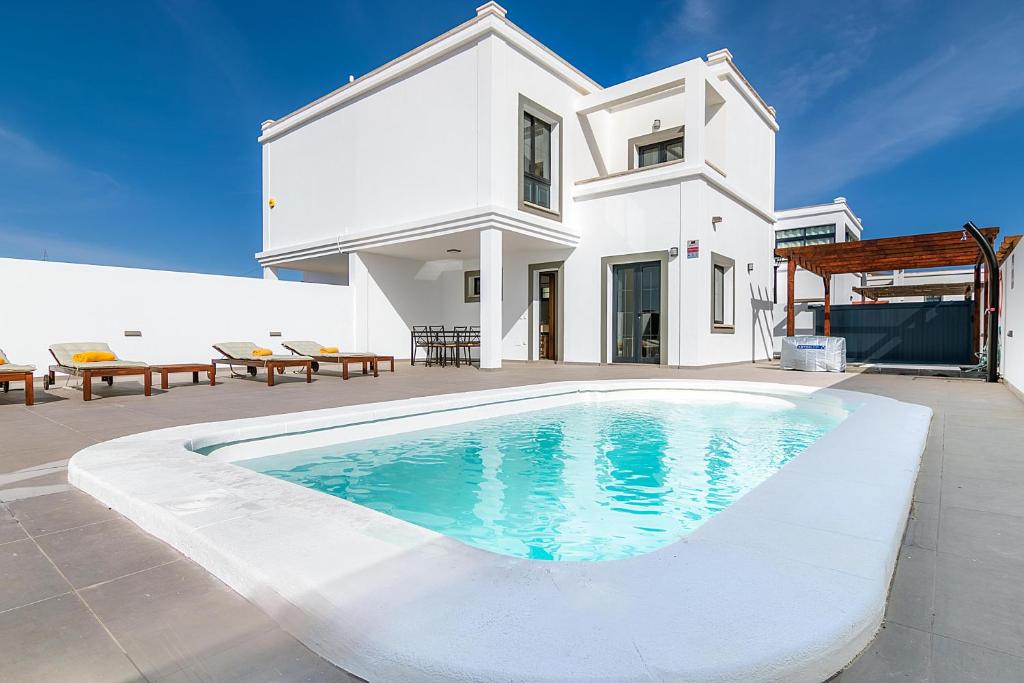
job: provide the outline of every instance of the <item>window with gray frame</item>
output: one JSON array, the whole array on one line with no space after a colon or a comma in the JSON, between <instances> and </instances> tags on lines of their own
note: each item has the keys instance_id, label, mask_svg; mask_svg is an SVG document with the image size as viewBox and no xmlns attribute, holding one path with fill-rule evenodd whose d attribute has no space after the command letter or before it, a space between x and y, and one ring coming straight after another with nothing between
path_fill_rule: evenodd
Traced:
<instances>
[{"instance_id":1,"label":"window with gray frame","mask_svg":"<svg viewBox=\"0 0 1024 683\"><path fill-rule=\"evenodd\" d=\"M734 333L735 315L735 260L713 252L711 252L711 333L721 333L730 334Z\"/></svg>"},{"instance_id":2,"label":"window with gray frame","mask_svg":"<svg viewBox=\"0 0 1024 683\"><path fill-rule=\"evenodd\" d=\"M859 238L848 226L845 231L845 242L854 242L859 241Z\"/></svg>"},{"instance_id":3,"label":"window with gray frame","mask_svg":"<svg viewBox=\"0 0 1024 683\"><path fill-rule=\"evenodd\" d=\"M526 202L549 209L551 208L551 124L541 120L529 112L524 111L522 124L523 138L523 198Z\"/></svg>"},{"instance_id":4,"label":"window with gray frame","mask_svg":"<svg viewBox=\"0 0 1024 683\"><path fill-rule=\"evenodd\" d=\"M776 231L776 248L783 248L836 243L836 224L829 224L788 229Z\"/></svg>"},{"instance_id":5,"label":"window with gray frame","mask_svg":"<svg viewBox=\"0 0 1024 683\"><path fill-rule=\"evenodd\" d=\"M684 137L678 137L667 140L644 145L637 147L637 164L639 168L683 159L684 147Z\"/></svg>"},{"instance_id":6,"label":"window with gray frame","mask_svg":"<svg viewBox=\"0 0 1024 683\"><path fill-rule=\"evenodd\" d=\"M718 264L714 264L713 269L713 289L714 313L713 322L717 325L725 325L725 285L726 269L724 265Z\"/></svg>"}]
</instances>

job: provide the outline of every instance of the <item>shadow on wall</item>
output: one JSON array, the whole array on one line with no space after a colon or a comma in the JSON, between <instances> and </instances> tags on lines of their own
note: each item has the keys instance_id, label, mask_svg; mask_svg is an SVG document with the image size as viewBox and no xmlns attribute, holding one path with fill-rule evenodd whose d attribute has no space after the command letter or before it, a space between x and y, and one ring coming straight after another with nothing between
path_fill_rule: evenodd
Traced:
<instances>
[{"instance_id":1,"label":"shadow on wall","mask_svg":"<svg viewBox=\"0 0 1024 683\"><path fill-rule=\"evenodd\" d=\"M771 334L774 305L767 287L762 288L749 284L752 320L751 335L751 361L770 359L773 355L773 335Z\"/></svg>"},{"instance_id":2,"label":"shadow on wall","mask_svg":"<svg viewBox=\"0 0 1024 683\"><path fill-rule=\"evenodd\" d=\"M390 353L403 358L408 356L409 333L413 325L430 325L439 324L443 291L441 278L425 279L422 273L423 261L375 254L361 254L360 257L367 271L368 285L365 292L356 294L357 301L356 306L364 309L365 338L372 349L387 349Z\"/></svg>"},{"instance_id":3,"label":"shadow on wall","mask_svg":"<svg viewBox=\"0 0 1024 683\"><path fill-rule=\"evenodd\" d=\"M807 315L811 321L811 325L802 327L798 324L794 325L794 335L814 335L813 317L812 304L805 303L795 304L795 322L799 322L803 314ZM775 337L782 337L786 336L786 325L785 306L783 306L783 314L775 324L773 331Z\"/></svg>"}]
</instances>

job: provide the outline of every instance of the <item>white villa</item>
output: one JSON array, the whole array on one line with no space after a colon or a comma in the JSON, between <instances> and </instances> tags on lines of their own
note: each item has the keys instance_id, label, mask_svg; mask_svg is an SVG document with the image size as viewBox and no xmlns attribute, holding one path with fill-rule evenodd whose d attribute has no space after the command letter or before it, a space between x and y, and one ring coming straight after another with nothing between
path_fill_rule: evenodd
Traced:
<instances>
[{"instance_id":1,"label":"white villa","mask_svg":"<svg viewBox=\"0 0 1024 683\"><path fill-rule=\"evenodd\" d=\"M775 248L781 248L857 241L862 239L863 228L860 219L854 214L845 197L838 197L828 204L813 205L776 211ZM820 276L800 268L795 275L795 334L814 334L814 318L811 306L823 304L824 299L824 285ZM786 332L787 261L776 260L774 282L774 326L775 352L779 351ZM830 292L831 305L848 304L861 298L853 292L853 287L862 285L862 274L837 274L832 277Z\"/></svg>"},{"instance_id":2,"label":"white villa","mask_svg":"<svg viewBox=\"0 0 1024 683\"><path fill-rule=\"evenodd\" d=\"M687 366L767 359L771 356L776 116L738 69L725 49L605 89L509 21L501 6L489 1L467 22L292 113L262 125L263 183L263 249L256 257L270 279L281 269L301 270L305 281L346 285L352 290L351 322L355 346L408 357L412 325L480 325L482 368L499 368L504 360L551 359L574 363L621 362Z\"/></svg>"}]
</instances>

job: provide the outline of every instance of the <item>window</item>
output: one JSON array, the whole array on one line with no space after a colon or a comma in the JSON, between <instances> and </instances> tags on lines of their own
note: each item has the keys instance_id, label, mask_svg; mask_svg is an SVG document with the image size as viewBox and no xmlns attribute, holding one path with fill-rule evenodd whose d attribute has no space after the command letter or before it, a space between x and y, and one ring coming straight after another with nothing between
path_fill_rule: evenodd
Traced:
<instances>
[{"instance_id":1,"label":"window","mask_svg":"<svg viewBox=\"0 0 1024 683\"><path fill-rule=\"evenodd\" d=\"M725 325L725 278L726 270L723 265L715 264L714 267L713 283L714 291L714 314L713 322L717 325Z\"/></svg>"},{"instance_id":2,"label":"window","mask_svg":"<svg viewBox=\"0 0 1024 683\"><path fill-rule=\"evenodd\" d=\"M780 230L776 231L776 248L783 248L814 245L829 244L836 243L836 228L834 224Z\"/></svg>"},{"instance_id":3,"label":"window","mask_svg":"<svg viewBox=\"0 0 1024 683\"><path fill-rule=\"evenodd\" d=\"M481 289L480 274L479 270L465 271L464 276L464 299L465 303L479 302Z\"/></svg>"},{"instance_id":4,"label":"window","mask_svg":"<svg viewBox=\"0 0 1024 683\"><path fill-rule=\"evenodd\" d=\"M523 197L526 202L549 209L551 208L551 125L539 119L530 112L523 111Z\"/></svg>"},{"instance_id":5,"label":"window","mask_svg":"<svg viewBox=\"0 0 1024 683\"><path fill-rule=\"evenodd\" d=\"M684 143L683 136L637 147L637 167L644 167L683 159Z\"/></svg>"},{"instance_id":6,"label":"window","mask_svg":"<svg viewBox=\"0 0 1024 683\"><path fill-rule=\"evenodd\" d=\"M944 299L941 295L927 295L923 298L925 302L940 302Z\"/></svg>"},{"instance_id":7,"label":"window","mask_svg":"<svg viewBox=\"0 0 1024 683\"><path fill-rule=\"evenodd\" d=\"M845 231L845 242L854 242L859 241L859 238L848 226Z\"/></svg>"},{"instance_id":8,"label":"window","mask_svg":"<svg viewBox=\"0 0 1024 683\"><path fill-rule=\"evenodd\" d=\"M735 275L734 260L712 252L711 257L712 264L711 279L711 332L716 333L732 333L734 329L734 307L735 297L734 293Z\"/></svg>"}]
</instances>

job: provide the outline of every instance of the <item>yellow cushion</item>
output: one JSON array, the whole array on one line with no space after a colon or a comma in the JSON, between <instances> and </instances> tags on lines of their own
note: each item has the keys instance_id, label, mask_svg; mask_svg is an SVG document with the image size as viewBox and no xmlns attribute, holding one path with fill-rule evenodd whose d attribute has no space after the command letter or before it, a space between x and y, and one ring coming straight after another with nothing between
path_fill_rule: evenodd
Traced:
<instances>
[{"instance_id":1,"label":"yellow cushion","mask_svg":"<svg viewBox=\"0 0 1024 683\"><path fill-rule=\"evenodd\" d=\"M328 354L339 353L339 347L320 347L320 353Z\"/></svg>"},{"instance_id":2,"label":"yellow cushion","mask_svg":"<svg viewBox=\"0 0 1024 683\"><path fill-rule=\"evenodd\" d=\"M273 355L273 351L271 349L261 348L256 348L251 352L253 356L261 357L262 356L268 356Z\"/></svg>"},{"instance_id":3,"label":"yellow cushion","mask_svg":"<svg viewBox=\"0 0 1024 683\"><path fill-rule=\"evenodd\" d=\"M7 359L4 356L0 355L0 365L4 365L8 363Z\"/></svg>"},{"instance_id":4,"label":"yellow cushion","mask_svg":"<svg viewBox=\"0 0 1024 683\"><path fill-rule=\"evenodd\" d=\"M106 352L95 351L91 352L83 352L77 353L72 356L72 361L75 363L87 363L112 361L116 360L116 355L111 352Z\"/></svg>"}]
</instances>

